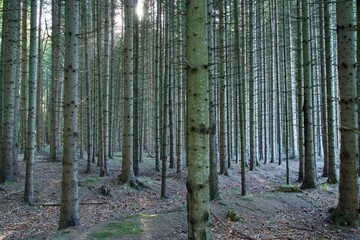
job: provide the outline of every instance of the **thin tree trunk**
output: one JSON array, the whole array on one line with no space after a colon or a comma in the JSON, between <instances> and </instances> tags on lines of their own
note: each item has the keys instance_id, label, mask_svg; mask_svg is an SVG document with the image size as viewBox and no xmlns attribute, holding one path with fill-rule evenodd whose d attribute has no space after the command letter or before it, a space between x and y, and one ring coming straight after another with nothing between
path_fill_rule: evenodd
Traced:
<instances>
[{"instance_id":1,"label":"thin tree trunk","mask_svg":"<svg viewBox=\"0 0 360 240\"><path fill-rule=\"evenodd\" d=\"M82 7L83 15L82 13L83 21L83 38L85 51L84 52L84 56L86 89L87 104L86 104L87 136L87 164L86 173L92 173L91 165L94 160L93 149L93 126L92 119L93 121L92 112L92 105L93 103L92 98L90 70L89 61L89 54L87 49L89 49L88 36L88 19L87 0L82 0Z\"/></svg>"},{"instance_id":2,"label":"thin tree trunk","mask_svg":"<svg viewBox=\"0 0 360 240\"><path fill-rule=\"evenodd\" d=\"M249 159L250 157L250 166L249 170L254 171L256 167L255 145L255 140L256 136L255 131L255 90L254 67L254 38L253 40L254 29L253 16L254 12L253 5L253 1L249 0L249 20L248 24L249 24L248 50L249 77L249 108L250 112L249 113L250 129L249 136L250 148L249 150L250 154Z\"/></svg>"},{"instance_id":3,"label":"thin tree trunk","mask_svg":"<svg viewBox=\"0 0 360 240\"><path fill-rule=\"evenodd\" d=\"M219 31L218 36L219 36L218 43L218 58L219 56L218 65L218 72L220 84L220 115L219 140L220 150L219 148L220 156L220 174L228 175L227 152L227 124L226 120L227 112L227 101L226 103L227 95L227 88L225 72L225 59L224 53L225 55L224 41L225 43L224 36L224 10L223 1L218 1L219 21L219 28L218 26Z\"/></svg>"},{"instance_id":4,"label":"thin tree trunk","mask_svg":"<svg viewBox=\"0 0 360 240\"><path fill-rule=\"evenodd\" d=\"M210 144L209 148L210 160L210 175L209 179L210 189L210 201L211 201L220 197L218 182L217 162L218 162L216 147L216 108L215 87L216 89L215 80L215 60L214 51L215 47L214 38L214 27L215 17L213 12L214 8L214 0L208 0L208 43L210 51L208 51L209 67L209 100L209 123L212 130L210 133L209 138Z\"/></svg>"},{"instance_id":5,"label":"thin tree trunk","mask_svg":"<svg viewBox=\"0 0 360 240\"><path fill-rule=\"evenodd\" d=\"M109 168L108 164L109 156L108 157L109 151L109 130L110 132L109 125L109 116L110 84L110 60L111 56L110 49L110 23L111 19L110 4L110 0L103 1L104 7L104 38L103 61L104 64L103 71L104 82L102 91L103 101L103 138L104 142L103 147L103 176L109 176Z\"/></svg>"},{"instance_id":6,"label":"thin tree trunk","mask_svg":"<svg viewBox=\"0 0 360 240\"><path fill-rule=\"evenodd\" d=\"M25 155L27 158L25 159L26 163L26 170L25 185L24 200L31 206L33 206L35 202L34 195L34 165L35 161L36 141L35 129L36 129L35 122L36 124L36 107L37 79L36 77L37 73L36 65L37 61L36 35L37 33L37 0L31 0L31 7L30 30L30 39L29 62L29 102L28 117L26 153Z\"/></svg>"},{"instance_id":7,"label":"thin tree trunk","mask_svg":"<svg viewBox=\"0 0 360 240\"><path fill-rule=\"evenodd\" d=\"M60 46L61 32L60 28L61 16L61 2L57 0L52 0L52 61L52 65L51 72L52 70L51 89L51 93L50 116L50 130L49 128L50 136L50 161L58 161L60 156L60 142L59 136L60 132L60 114L59 110L60 102L58 102L59 98L59 94L62 94L59 90L60 82L60 73L59 69L61 65L60 56Z\"/></svg>"},{"instance_id":8,"label":"thin tree trunk","mask_svg":"<svg viewBox=\"0 0 360 240\"><path fill-rule=\"evenodd\" d=\"M28 89L27 85L28 81L28 32L28 0L22 0L22 9L21 32L21 80L20 87L21 85L20 91L21 91L20 95L21 99L20 104L21 109L20 110L20 126L19 137L20 149L25 151L26 147L26 143L27 131L26 129L27 125L27 119L28 115L27 112L28 108L27 106L28 102L27 98L28 94ZM23 158L26 158L25 154Z\"/></svg>"}]
</instances>

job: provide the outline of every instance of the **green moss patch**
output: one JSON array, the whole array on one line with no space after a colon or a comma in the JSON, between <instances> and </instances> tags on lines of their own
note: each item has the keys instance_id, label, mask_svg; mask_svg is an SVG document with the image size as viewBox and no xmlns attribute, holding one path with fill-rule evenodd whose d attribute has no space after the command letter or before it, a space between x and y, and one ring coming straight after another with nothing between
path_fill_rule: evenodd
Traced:
<instances>
[{"instance_id":1,"label":"green moss patch","mask_svg":"<svg viewBox=\"0 0 360 240\"><path fill-rule=\"evenodd\" d=\"M293 193L297 193L302 192L297 186L291 185L284 185L280 186L277 190L279 192Z\"/></svg>"},{"instance_id":2,"label":"green moss patch","mask_svg":"<svg viewBox=\"0 0 360 240\"><path fill-rule=\"evenodd\" d=\"M95 183L98 181L98 178L94 177L87 177L89 178L85 178L83 181L83 182L88 184Z\"/></svg>"},{"instance_id":3,"label":"green moss patch","mask_svg":"<svg viewBox=\"0 0 360 240\"><path fill-rule=\"evenodd\" d=\"M139 217L145 219L154 218L158 217L158 214L139 214Z\"/></svg>"},{"instance_id":4,"label":"green moss patch","mask_svg":"<svg viewBox=\"0 0 360 240\"><path fill-rule=\"evenodd\" d=\"M98 232L94 233L91 234L90 238L93 239L100 240L104 239L121 237L125 235L137 235L141 233L142 231L137 225L136 223L132 222L123 221L119 221L117 222L113 222L107 225L106 228Z\"/></svg>"}]
</instances>

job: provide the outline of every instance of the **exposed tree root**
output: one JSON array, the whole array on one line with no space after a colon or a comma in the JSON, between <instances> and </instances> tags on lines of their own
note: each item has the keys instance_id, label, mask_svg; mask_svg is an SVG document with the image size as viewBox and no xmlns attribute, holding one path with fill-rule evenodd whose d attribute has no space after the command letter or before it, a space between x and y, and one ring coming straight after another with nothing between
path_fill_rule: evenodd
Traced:
<instances>
[{"instance_id":1,"label":"exposed tree root","mask_svg":"<svg viewBox=\"0 0 360 240\"><path fill-rule=\"evenodd\" d=\"M122 178L120 175L120 181L118 182L122 185L128 184L131 187L139 191L146 189L151 189L150 186L149 186L142 182L138 180L134 177L132 177L127 181L125 182L121 180Z\"/></svg>"}]
</instances>

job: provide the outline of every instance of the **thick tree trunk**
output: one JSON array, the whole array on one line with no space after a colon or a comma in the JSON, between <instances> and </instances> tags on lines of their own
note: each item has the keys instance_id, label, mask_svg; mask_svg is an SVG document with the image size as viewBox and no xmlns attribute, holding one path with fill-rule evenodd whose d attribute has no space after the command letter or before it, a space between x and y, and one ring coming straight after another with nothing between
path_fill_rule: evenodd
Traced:
<instances>
[{"instance_id":1,"label":"thick tree trunk","mask_svg":"<svg viewBox=\"0 0 360 240\"><path fill-rule=\"evenodd\" d=\"M303 59L304 89L304 103L303 107L304 121L304 131L305 153L305 163L304 180L301 188L314 188L317 186L316 173L315 161L314 150L313 151L314 145L313 139L314 134L313 127L313 108L312 93L313 83L311 77L311 69L310 48L310 42L308 25L309 23L308 4L308 0L303 0L302 5L302 15L303 23L302 21L303 37L302 35L303 43Z\"/></svg>"},{"instance_id":2,"label":"thick tree trunk","mask_svg":"<svg viewBox=\"0 0 360 240\"><path fill-rule=\"evenodd\" d=\"M211 239L210 224L209 193L209 135L212 130L209 124L209 97L208 64L207 19L207 0L189 1L186 7L186 38L187 48L186 52L188 85L187 96L188 101L187 104L188 113L187 118L188 126L187 130L188 138L188 176L187 180L188 200L188 239Z\"/></svg>"},{"instance_id":3,"label":"thick tree trunk","mask_svg":"<svg viewBox=\"0 0 360 240\"><path fill-rule=\"evenodd\" d=\"M338 47L338 68L339 80L340 108L341 112L340 119L341 145L340 146L340 171L339 194L338 206L332 216L337 223L358 227L360 218L358 213L359 203L358 196L359 192L358 187L357 161L358 149L358 137L355 131L358 129L358 117L357 113L358 109L357 101L356 74L356 58L353 51L356 44L355 37L355 28L356 24L353 11L355 7L353 0L345 0L337 3L336 14L337 12L337 31L338 35L337 39Z\"/></svg>"},{"instance_id":4,"label":"thick tree trunk","mask_svg":"<svg viewBox=\"0 0 360 240\"><path fill-rule=\"evenodd\" d=\"M6 50L6 54L2 53L3 71L3 100L1 129L2 127L1 142L0 175L0 183L7 181L16 181L18 176L17 161L15 154L17 136L15 134L16 111L17 111L15 107L16 97L16 87L18 80L19 54L20 28L20 1L6 0L3 3L3 11L7 13L3 17L3 26L2 47Z\"/></svg>"},{"instance_id":5,"label":"thick tree trunk","mask_svg":"<svg viewBox=\"0 0 360 240\"><path fill-rule=\"evenodd\" d=\"M125 0L125 28L124 57L124 63L123 67L124 75L124 123L123 132L122 155L122 169L120 177L120 181L123 183L128 183L133 184L135 179L133 168L133 103L133 28L134 6L132 0Z\"/></svg>"},{"instance_id":6,"label":"thick tree trunk","mask_svg":"<svg viewBox=\"0 0 360 240\"><path fill-rule=\"evenodd\" d=\"M59 229L63 229L72 226L80 225L80 213L78 187L78 171L77 167L78 159L77 145L78 133L77 125L78 99L78 45L79 7L79 1L77 0L65 2L65 60L64 89L64 128L63 132L64 136L64 144L63 167L61 190L61 201L60 212Z\"/></svg>"}]
</instances>

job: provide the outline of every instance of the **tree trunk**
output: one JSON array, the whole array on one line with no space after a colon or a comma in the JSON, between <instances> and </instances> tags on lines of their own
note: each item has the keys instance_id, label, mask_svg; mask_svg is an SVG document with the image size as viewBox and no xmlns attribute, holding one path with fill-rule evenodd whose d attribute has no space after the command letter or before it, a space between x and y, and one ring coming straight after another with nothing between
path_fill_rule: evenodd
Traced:
<instances>
[{"instance_id":1,"label":"tree trunk","mask_svg":"<svg viewBox=\"0 0 360 240\"><path fill-rule=\"evenodd\" d=\"M227 88L225 72L225 63L224 56L225 52L224 43L225 42L224 37L224 10L223 1L218 1L219 20L218 35L219 39L218 40L218 72L220 84L220 104L219 108L220 110L219 117L220 121L219 132L219 143L220 147L219 151L220 155L220 174L228 175L227 152L227 120L227 104L226 100L227 98Z\"/></svg>"},{"instance_id":2,"label":"tree trunk","mask_svg":"<svg viewBox=\"0 0 360 240\"><path fill-rule=\"evenodd\" d=\"M88 36L88 19L87 0L82 0L82 12L83 10L82 18L83 16L82 23L83 38L84 44L84 54L85 80L86 90L87 102L86 107L87 135L86 133L87 139L87 164L86 173L92 173L91 164L93 161L93 136L92 119L93 121L92 112L92 105L93 103L92 98L91 83L89 58L89 54L87 49L89 49Z\"/></svg>"},{"instance_id":3,"label":"tree trunk","mask_svg":"<svg viewBox=\"0 0 360 240\"><path fill-rule=\"evenodd\" d=\"M37 31L37 0L31 0L30 36L29 64L29 99L28 107L29 105L28 113L26 151L26 171L25 186L24 199L30 206L34 205L34 172L35 154L36 148L35 134L36 125L35 127L36 119L36 106L37 80L37 71L36 67L37 59L36 37Z\"/></svg>"},{"instance_id":4,"label":"tree trunk","mask_svg":"<svg viewBox=\"0 0 360 240\"><path fill-rule=\"evenodd\" d=\"M78 97L78 48L79 4L79 0L65 1L65 56L64 91L64 131L63 129L64 142L63 168L61 190L61 199L60 214L59 229L63 229L72 226L80 225L80 213L78 187L78 174L77 165L78 161L77 142L78 131L77 127Z\"/></svg>"},{"instance_id":5,"label":"tree trunk","mask_svg":"<svg viewBox=\"0 0 360 240\"><path fill-rule=\"evenodd\" d=\"M337 12L337 24L338 62L339 85L340 101L340 110L341 108L340 123L341 140L340 151L340 171L339 194L339 198L337 207L332 216L332 217L338 224L358 227L360 218L358 211L359 205L358 196L359 192L358 187L357 161L358 149L358 137L355 131L358 129L358 115L356 79L356 58L354 54L355 38L355 28L356 24L353 9L355 8L353 0L345 0L337 3L336 14Z\"/></svg>"},{"instance_id":6,"label":"tree trunk","mask_svg":"<svg viewBox=\"0 0 360 240\"><path fill-rule=\"evenodd\" d=\"M302 5L302 21L303 37L302 35L303 43L303 59L304 89L304 103L303 107L304 121L305 162L304 180L301 188L314 188L317 186L316 177L315 161L314 150L313 151L314 145L313 139L314 134L313 125L313 108L312 93L313 83L311 77L311 69L310 48L309 50L310 42L308 25L309 23L308 4L308 0L303 0Z\"/></svg>"},{"instance_id":7,"label":"tree trunk","mask_svg":"<svg viewBox=\"0 0 360 240\"><path fill-rule=\"evenodd\" d=\"M127 183L134 184L135 178L133 168L133 103L133 30L134 6L132 0L125 0L125 25L124 54L124 63L123 67L124 75L124 123L123 128L122 163L122 169L120 177L120 181L123 183Z\"/></svg>"},{"instance_id":8,"label":"tree trunk","mask_svg":"<svg viewBox=\"0 0 360 240\"><path fill-rule=\"evenodd\" d=\"M253 37L254 31L253 15L254 13L253 4L252 0L249 0L249 16L248 14L249 22L248 43L247 50L248 48L249 79L249 116L250 127L249 136L250 148L249 150L250 154L249 159L250 157L250 166L249 170L254 172L256 165L256 161L255 150L256 146L255 141L256 136L255 135L255 90L254 67L254 41Z\"/></svg>"},{"instance_id":9,"label":"tree trunk","mask_svg":"<svg viewBox=\"0 0 360 240\"><path fill-rule=\"evenodd\" d=\"M15 153L17 136L15 135L16 107L15 109L16 87L18 81L19 53L20 31L20 1L4 0L3 3L3 11L7 13L3 15L3 26L2 47L6 50L6 54L2 53L3 71L3 94L4 94L2 110L2 119L1 126L2 124L1 144L0 175L0 183L4 183L6 181L16 181L18 176L17 161L15 157Z\"/></svg>"},{"instance_id":10,"label":"tree trunk","mask_svg":"<svg viewBox=\"0 0 360 240\"><path fill-rule=\"evenodd\" d=\"M188 200L188 239L211 239L210 224L209 193L209 135L212 130L209 124L209 94L208 71L207 14L207 0L200 1L189 1L186 7L186 40L187 48L186 52L188 85L187 92L187 105L188 113L187 118L188 126L187 130L188 136L188 176L187 180Z\"/></svg>"},{"instance_id":11,"label":"tree trunk","mask_svg":"<svg viewBox=\"0 0 360 240\"><path fill-rule=\"evenodd\" d=\"M52 61L52 65L51 72L52 70L51 89L50 117L50 130L49 128L50 136L50 161L58 161L60 156L59 150L60 144L59 133L60 135L60 114L59 110L60 102L58 102L61 91L59 91L60 79L60 68L61 64L60 57L60 50L61 46L60 42L61 36L60 24L61 20L61 2L57 0L52 0Z\"/></svg>"},{"instance_id":12,"label":"tree trunk","mask_svg":"<svg viewBox=\"0 0 360 240\"><path fill-rule=\"evenodd\" d=\"M25 151L26 147L27 120L28 114L27 115L28 106L27 108L28 100L27 102L28 90L28 59L28 4L29 0L22 0L22 7L21 30L21 66L20 101L20 122L19 141L19 145L20 149ZM25 154L23 158L26 158Z\"/></svg>"},{"instance_id":13,"label":"tree trunk","mask_svg":"<svg viewBox=\"0 0 360 240\"><path fill-rule=\"evenodd\" d=\"M210 176L209 180L210 188L210 201L220 197L218 182L217 162L218 162L216 145L217 141L216 132L216 104L215 91L216 87L215 80L215 58L214 53L215 45L214 40L215 30L214 26L215 21L214 10L214 0L208 0L208 39L209 43L208 43L210 51L209 52L209 86L209 121L210 127L214 130L210 132L209 139L210 143L209 147L210 161Z\"/></svg>"},{"instance_id":14,"label":"tree trunk","mask_svg":"<svg viewBox=\"0 0 360 240\"><path fill-rule=\"evenodd\" d=\"M109 151L109 130L110 132L109 125L109 116L110 84L110 60L111 56L110 47L110 23L111 19L110 4L110 0L103 1L104 7L104 38L103 61L104 66L103 69L103 76L104 82L102 91L103 109L103 138L104 142L103 147L103 176L109 176L109 168L108 163L109 155L108 157Z\"/></svg>"}]
</instances>

